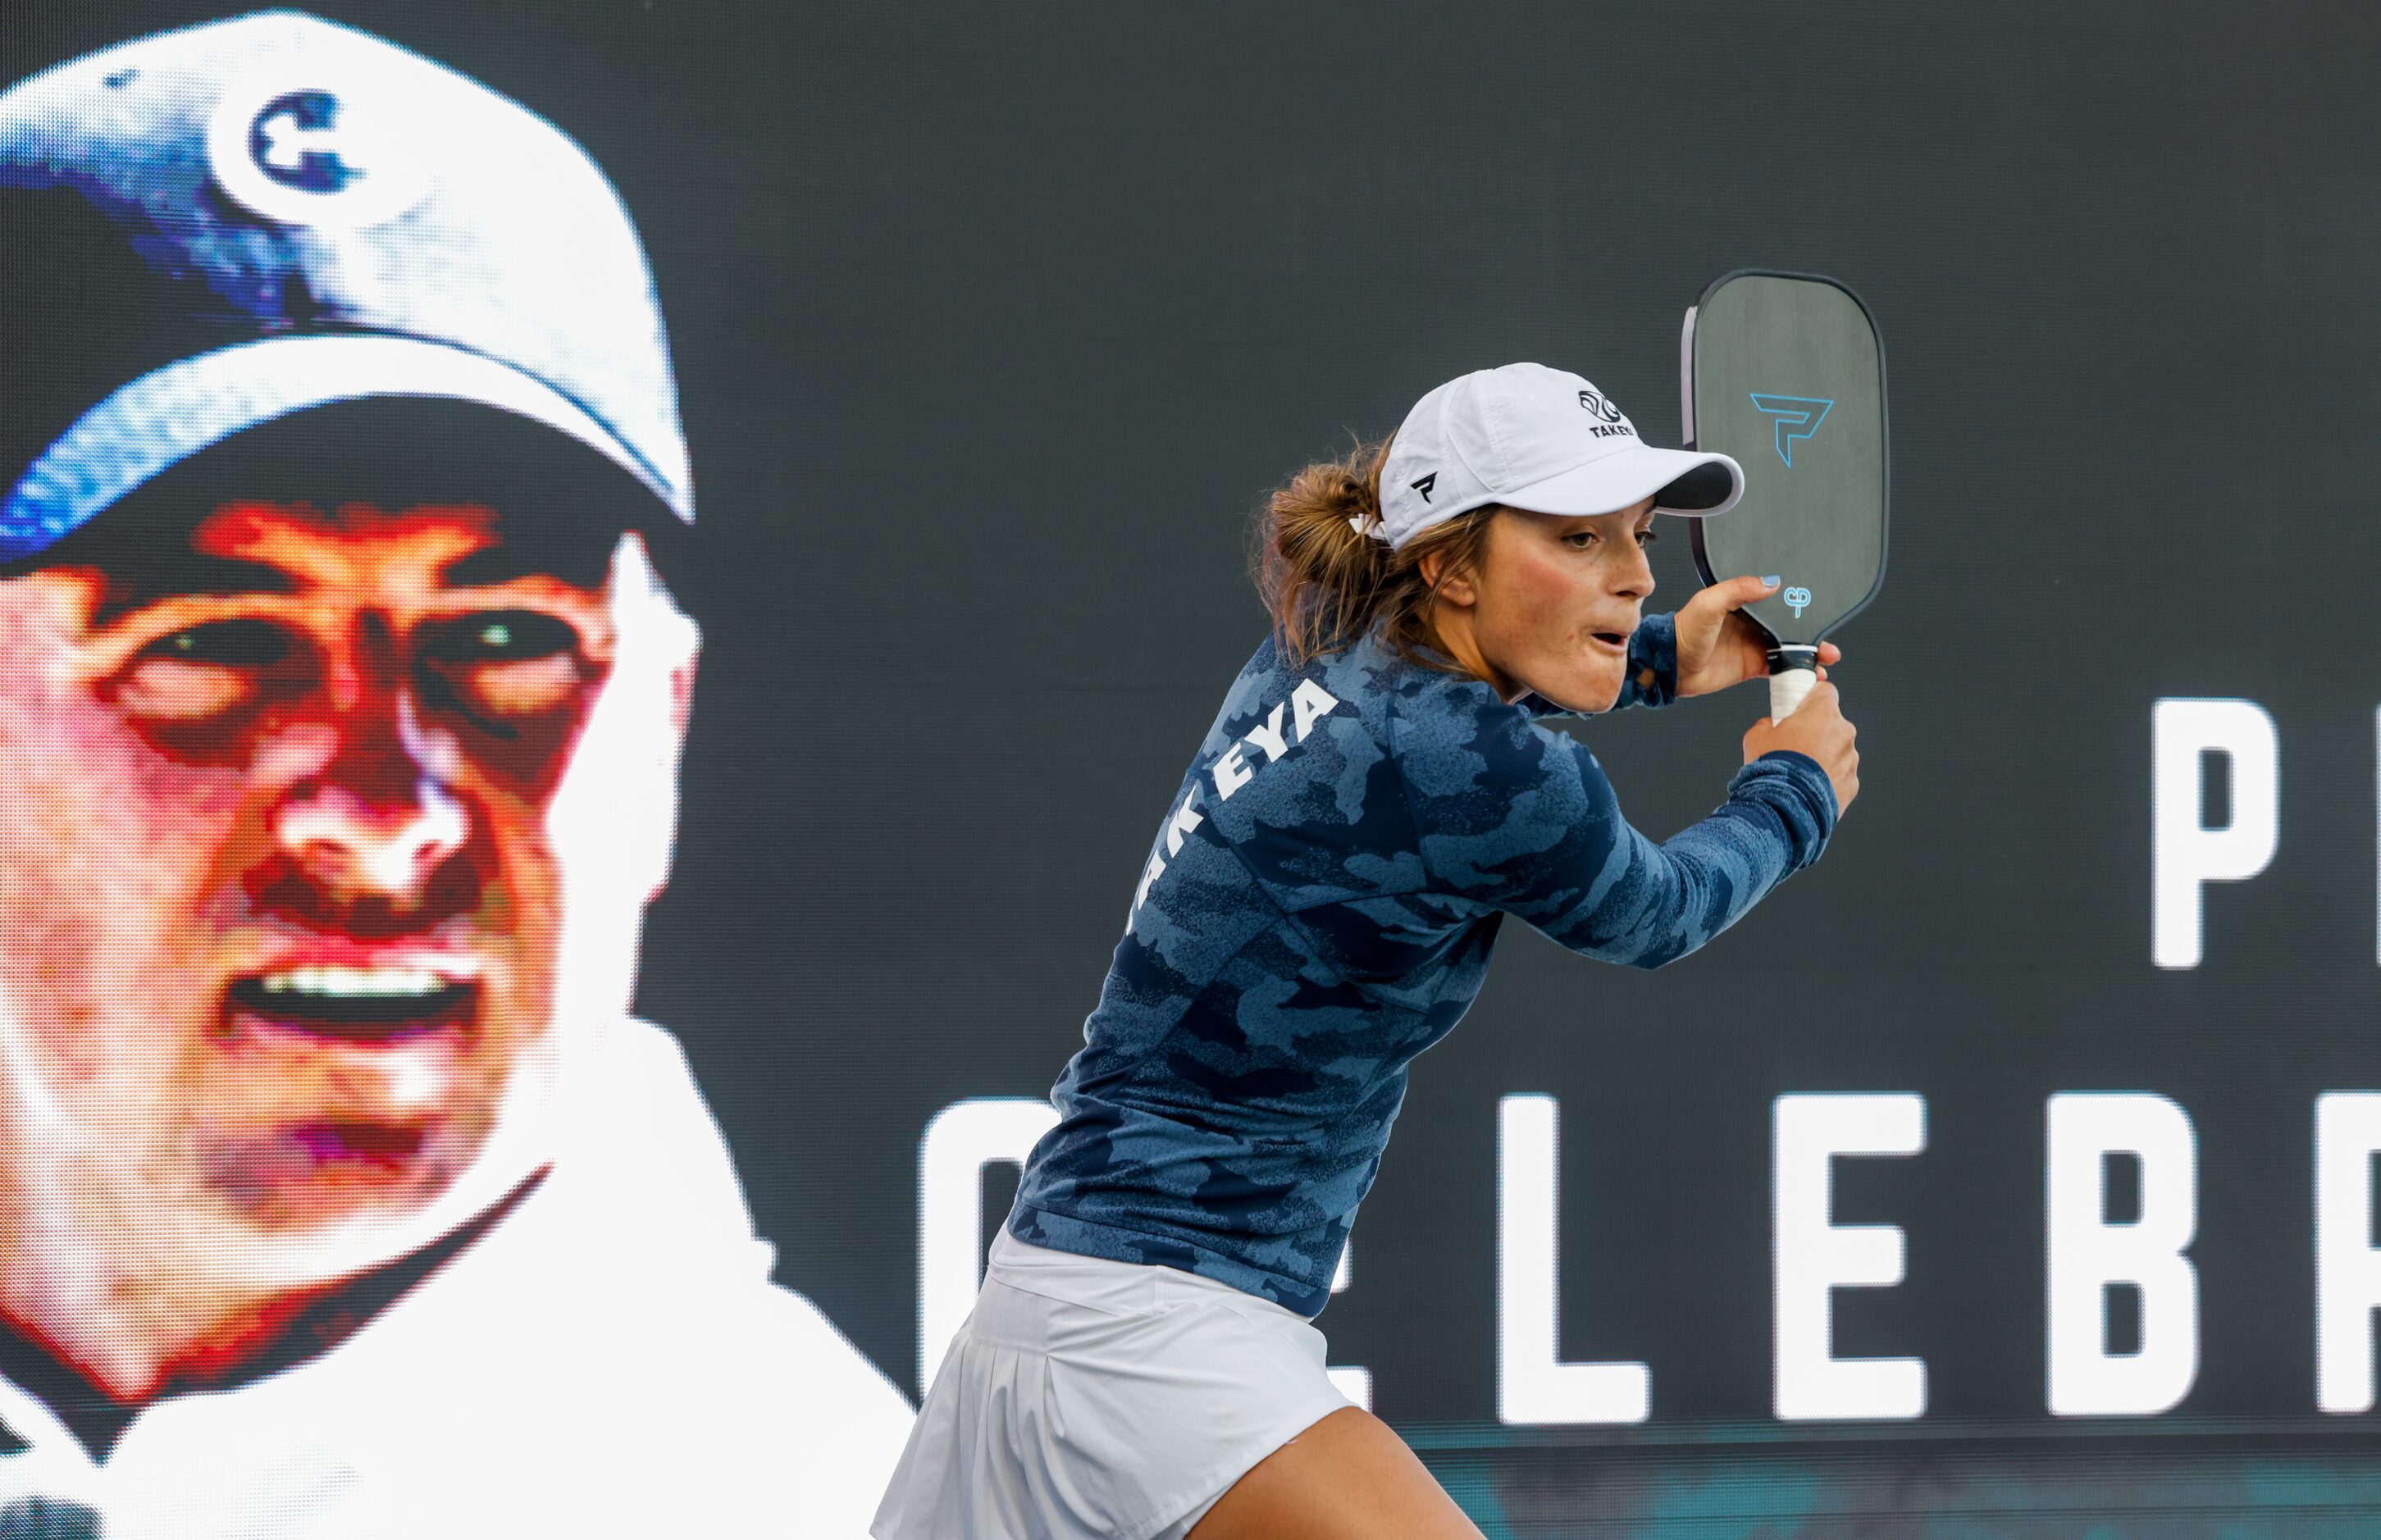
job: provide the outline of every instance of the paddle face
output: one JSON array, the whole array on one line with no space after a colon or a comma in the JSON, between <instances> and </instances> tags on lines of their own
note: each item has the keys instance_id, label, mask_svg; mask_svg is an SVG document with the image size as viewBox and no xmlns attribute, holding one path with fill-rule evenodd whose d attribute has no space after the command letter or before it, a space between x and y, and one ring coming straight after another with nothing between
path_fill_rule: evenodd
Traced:
<instances>
[{"instance_id":1,"label":"paddle face","mask_svg":"<svg viewBox=\"0 0 2381 1540\"><path fill-rule=\"evenodd\" d=\"M1881 585L1886 553L1888 477L1884 362L1881 344L1865 308L1850 291L1828 278L1742 271L1715 281L1688 313L1682 346L1684 422L1689 447L1729 454L1743 467L1747 487L1740 506L1716 518L1690 519L1696 564L1705 583L1746 574L1778 577L1781 592L1743 610L1782 644L1811 646L1868 603Z\"/></svg>"}]
</instances>

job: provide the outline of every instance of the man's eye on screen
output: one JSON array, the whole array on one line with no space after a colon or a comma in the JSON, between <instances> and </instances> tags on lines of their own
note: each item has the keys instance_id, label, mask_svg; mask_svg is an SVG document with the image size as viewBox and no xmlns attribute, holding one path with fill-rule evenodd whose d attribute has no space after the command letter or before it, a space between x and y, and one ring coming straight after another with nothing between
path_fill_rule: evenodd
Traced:
<instances>
[{"instance_id":1,"label":"man's eye on screen","mask_svg":"<svg viewBox=\"0 0 2381 1540\"><path fill-rule=\"evenodd\" d=\"M438 625L428 632L419 649L423 666L453 691L463 708L482 715L504 717L539 715L567 704L590 677L577 628L557 617L529 609L482 613Z\"/></svg>"},{"instance_id":2,"label":"man's eye on screen","mask_svg":"<svg viewBox=\"0 0 2381 1540\"><path fill-rule=\"evenodd\" d=\"M265 620L230 619L200 624L169 633L141 649L120 677L114 694L120 707L133 715L162 721L188 721L220 715L246 703L266 684L288 674L302 652L284 628Z\"/></svg>"}]
</instances>

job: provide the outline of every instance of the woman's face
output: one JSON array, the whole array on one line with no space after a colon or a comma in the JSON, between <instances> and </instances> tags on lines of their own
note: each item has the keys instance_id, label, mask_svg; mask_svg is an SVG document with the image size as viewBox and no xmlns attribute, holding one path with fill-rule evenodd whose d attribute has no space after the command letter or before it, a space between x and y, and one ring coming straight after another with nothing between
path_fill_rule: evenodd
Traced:
<instances>
[{"instance_id":1,"label":"woman's face","mask_svg":"<svg viewBox=\"0 0 2381 1540\"><path fill-rule=\"evenodd\" d=\"M1503 508L1493 516L1477 571L1449 575L1439 585L1439 628L1452 655L1479 671L1509 701L1532 691L1572 712L1608 710L1618 698L1627 668L1629 641L1640 620L1642 605L1654 586L1644 547L1652 541L1653 498L1627 508L1597 516L1553 516Z\"/></svg>"}]
</instances>

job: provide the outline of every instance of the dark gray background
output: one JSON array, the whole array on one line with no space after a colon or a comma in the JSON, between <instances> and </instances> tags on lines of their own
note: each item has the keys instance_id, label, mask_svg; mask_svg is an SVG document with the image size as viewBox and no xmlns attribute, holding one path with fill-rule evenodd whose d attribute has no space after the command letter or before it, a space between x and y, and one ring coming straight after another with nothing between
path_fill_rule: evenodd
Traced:
<instances>
[{"instance_id":1,"label":"dark gray background","mask_svg":"<svg viewBox=\"0 0 2381 1540\"><path fill-rule=\"evenodd\" d=\"M1393 428L1415 396L1462 370L1527 358L1586 373L1657 443L1676 443L1678 324L1709 278L1746 264L1836 275L1868 300L1890 356L1896 519L1887 587L1841 640L1865 789L1829 856L1706 953L1648 977L1573 959L1516 926L1472 1019L1424 1060L1357 1239L1359 1283L1323 1317L1338 1361L1374 1370L1378 1410L1416 1435L1494 1424L1494 1109L1508 1091L1564 1098L1566 1356L1650 1361L1655 1421L1685 1444L1768 1416L1768 1103L1781 1090L1915 1090L1930 1098L1929 1151L1843 1170L1838 1216L1908 1231L1908 1284L1839 1305L1839 1351L1926 1356L1935 1420L2043 1433L2042 1099L2054 1089L2156 1089L2186 1106L2201 1136L2202 1375L2167 1430L2312 1417L2311 1111L2317 1091L2375 1085L2374 605L2375 258L2381 231L2380 14L2355 5L1178 4L385 0L323 6L519 97L581 140L615 179L648 239L675 342L703 516L699 567L672 576L707 628L678 881L653 918L641 1006L686 1038L791 1282L906 1386L913 1350L915 1143L931 1113L962 1095L1042 1094L1078 1038L1166 798L1264 622L1242 574L1247 512L1301 461ZM2161 694L2246 694L2275 713L2283 741L2281 852L2262 879L2210 892L2206 965L2166 975L2149 962L2149 706ZM1641 827L1667 834L1717 801L1760 692L1582 725ZM114 1L10 11L8 75L218 7ZM1659 606L1693 589L1685 538L1658 550Z\"/></svg>"}]
</instances>

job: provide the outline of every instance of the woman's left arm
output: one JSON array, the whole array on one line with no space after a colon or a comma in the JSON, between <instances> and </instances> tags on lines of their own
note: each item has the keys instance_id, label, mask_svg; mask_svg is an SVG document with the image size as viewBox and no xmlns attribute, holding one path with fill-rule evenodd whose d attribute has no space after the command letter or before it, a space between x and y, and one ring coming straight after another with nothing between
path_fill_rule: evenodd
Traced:
<instances>
[{"instance_id":1,"label":"woman's left arm","mask_svg":"<svg viewBox=\"0 0 2381 1540\"><path fill-rule=\"evenodd\" d=\"M1396 752L1424 866L1435 887L1512 913L1567 948L1605 960L1651 969L1687 955L1729 926L1789 874L1819 859L1833 831L1838 808L1827 775L1815 762L1798 752L1771 752L1742 767L1729 783L1726 801L1707 817L1659 843L1627 824L1608 778L1585 746L1529 720L1521 711L1487 701L1450 702L1443 717L1400 722Z\"/></svg>"},{"instance_id":2,"label":"woman's left arm","mask_svg":"<svg viewBox=\"0 0 2381 1540\"><path fill-rule=\"evenodd\" d=\"M1630 637L1625 678L1613 710L1632 706L1660 707L1670 703L1680 693L1677 617L1667 613L1645 617Z\"/></svg>"}]
</instances>

